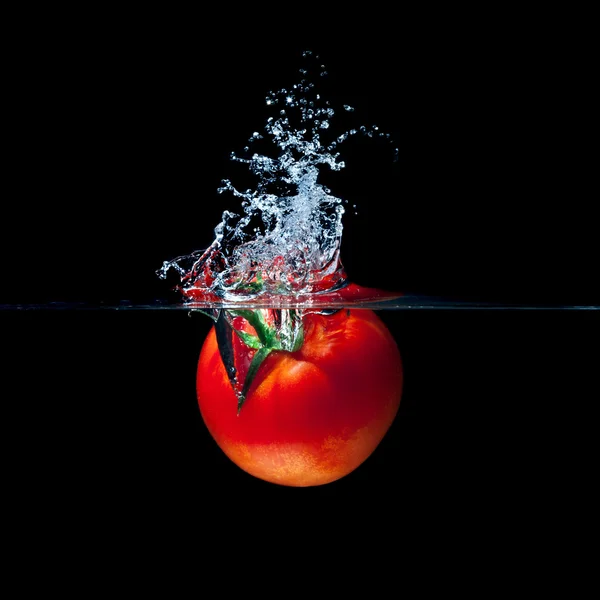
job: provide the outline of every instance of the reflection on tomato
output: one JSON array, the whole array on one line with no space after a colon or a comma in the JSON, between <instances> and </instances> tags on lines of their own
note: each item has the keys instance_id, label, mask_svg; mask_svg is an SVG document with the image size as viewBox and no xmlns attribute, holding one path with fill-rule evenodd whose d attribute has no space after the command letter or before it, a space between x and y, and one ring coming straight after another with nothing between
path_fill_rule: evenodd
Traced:
<instances>
[{"instance_id":1,"label":"reflection on tomato","mask_svg":"<svg viewBox=\"0 0 600 600\"><path fill-rule=\"evenodd\" d=\"M372 454L392 424L400 404L403 380L402 361L396 342L382 320L371 309L339 310L335 315L304 314L304 341L298 351L272 351L260 366L247 393L243 406L238 414L238 401L219 352L215 327L210 331L200 353L197 375L197 394L200 411L208 430L224 453L239 467L257 478L286 486L315 486L335 481L352 472ZM235 353L253 354L245 345L238 343L234 345Z\"/></svg>"}]
</instances>

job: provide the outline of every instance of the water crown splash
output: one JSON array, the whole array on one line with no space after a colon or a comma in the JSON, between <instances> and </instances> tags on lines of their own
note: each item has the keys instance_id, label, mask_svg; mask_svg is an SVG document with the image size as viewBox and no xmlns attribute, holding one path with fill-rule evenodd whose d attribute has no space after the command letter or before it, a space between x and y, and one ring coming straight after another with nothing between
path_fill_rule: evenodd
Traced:
<instances>
[{"instance_id":1,"label":"water crown splash","mask_svg":"<svg viewBox=\"0 0 600 600\"><path fill-rule=\"evenodd\" d=\"M339 158L338 145L358 133L391 141L389 133L380 132L377 126L350 129L326 144L322 138L330 132L330 123L336 112L315 90L315 84L307 79L308 69L299 69L303 79L291 88L269 93L266 99L267 106L276 111L276 117L269 117L264 127L264 135L255 131L249 139L242 158L232 152L231 160L245 164L258 179L256 190L239 191L229 180L223 180L218 193L229 192L241 199L242 214L224 211L221 222L214 228L215 239L207 249L164 262L157 274L164 279L171 268L179 274L181 285L177 287L187 301L205 300L234 302L276 297L309 298L313 295L340 289L348 285L348 279L340 258L340 249L343 226L344 202L318 181L321 168L326 167L337 172L346 166ZM269 140L276 148L275 156L250 151L255 145ZM305 51L302 58L320 60L311 51ZM318 66L320 76L326 75L323 64ZM352 106L344 105L344 111L353 112Z\"/></svg>"}]
</instances>

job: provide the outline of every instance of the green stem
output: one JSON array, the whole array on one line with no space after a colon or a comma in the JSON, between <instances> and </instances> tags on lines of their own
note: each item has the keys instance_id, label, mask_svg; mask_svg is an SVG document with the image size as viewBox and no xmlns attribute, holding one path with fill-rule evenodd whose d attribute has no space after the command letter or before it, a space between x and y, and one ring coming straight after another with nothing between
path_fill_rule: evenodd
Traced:
<instances>
[{"instance_id":1,"label":"green stem","mask_svg":"<svg viewBox=\"0 0 600 600\"><path fill-rule=\"evenodd\" d=\"M235 317L242 317L254 328L256 335L233 328L235 332L244 343L248 347L256 350L243 383L242 391L238 395L238 415L246 399L246 396L255 377L262 363L273 350L295 352L301 348L303 343L303 328L301 312L293 309L269 309L278 311L278 317L275 322L280 323L279 327L269 325L265 319L261 309L228 309L227 311L230 321ZM285 311L282 315L281 311Z\"/></svg>"},{"instance_id":2,"label":"green stem","mask_svg":"<svg viewBox=\"0 0 600 600\"><path fill-rule=\"evenodd\" d=\"M246 399L247 393L256 375L260 366L271 352L273 348L262 347L257 351L252 360L245 379L242 391L238 396L238 416Z\"/></svg>"},{"instance_id":3,"label":"green stem","mask_svg":"<svg viewBox=\"0 0 600 600\"><path fill-rule=\"evenodd\" d=\"M275 329L270 327L265 321L260 310L244 309L240 310L228 310L229 314L233 316L239 316L247 320L250 325L254 328L262 345L271 346L276 339L277 338Z\"/></svg>"}]
</instances>

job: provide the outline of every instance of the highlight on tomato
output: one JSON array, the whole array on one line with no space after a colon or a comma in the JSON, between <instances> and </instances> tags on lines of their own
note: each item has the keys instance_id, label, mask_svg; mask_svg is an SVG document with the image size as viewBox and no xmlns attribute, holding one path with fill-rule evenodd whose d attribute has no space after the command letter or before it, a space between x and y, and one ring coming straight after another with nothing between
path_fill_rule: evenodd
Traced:
<instances>
[{"instance_id":1,"label":"highlight on tomato","mask_svg":"<svg viewBox=\"0 0 600 600\"><path fill-rule=\"evenodd\" d=\"M200 412L208 430L222 451L239 467L251 475L271 483L298 487L317 486L335 481L351 473L373 453L393 423L400 405L403 383L403 367L400 353L392 334L378 315L370 309L357 308L315 312L283 309L221 310L202 347L198 363L196 389Z\"/></svg>"}]
</instances>

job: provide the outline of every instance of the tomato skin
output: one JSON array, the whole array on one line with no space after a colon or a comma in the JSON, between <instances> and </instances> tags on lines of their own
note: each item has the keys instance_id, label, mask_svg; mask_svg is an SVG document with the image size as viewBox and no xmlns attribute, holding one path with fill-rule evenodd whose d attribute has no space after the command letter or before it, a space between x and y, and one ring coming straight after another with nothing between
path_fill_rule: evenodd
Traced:
<instances>
[{"instance_id":1,"label":"tomato skin","mask_svg":"<svg viewBox=\"0 0 600 600\"><path fill-rule=\"evenodd\" d=\"M219 353L214 326L210 331L201 350L197 373L197 394L200 411L208 430L224 453L238 466L255 477L274 483L291 486L310 486L326 484L349 474L370 456L391 426L399 407L403 383L402 361L395 340L381 319L371 309L341 310L333 316L310 314L304 316L304 343L298 352L273 351L261 365L238 415L237 400Z\"/></svg>"}]
</instances>

